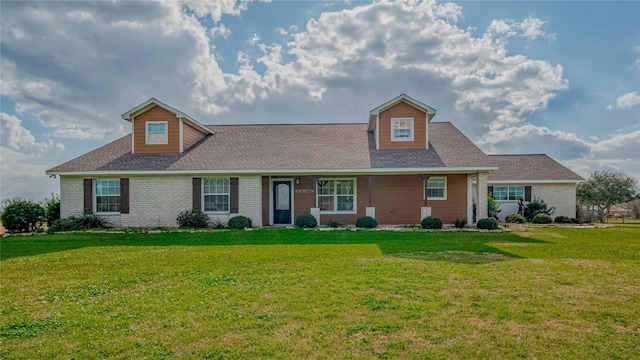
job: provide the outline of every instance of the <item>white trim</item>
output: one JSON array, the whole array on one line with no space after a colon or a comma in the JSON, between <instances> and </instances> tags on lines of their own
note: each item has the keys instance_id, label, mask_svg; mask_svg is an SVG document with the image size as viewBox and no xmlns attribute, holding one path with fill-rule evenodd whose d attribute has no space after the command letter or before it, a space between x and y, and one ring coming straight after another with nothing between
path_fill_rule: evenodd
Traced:
<instances>
[{"instance_id":1,"label":"white trim","mask_svg":"<svg viewBox=\"0 0 640 360\"><path fill-rule=\"evenodd\" d=\"M467 224L472 224L473 222L473 176L467 176Z\"/></svg>"},{"instance_id":2,"label":"white trim","mask_svg":"<svg viewBox=\"0 0 640 360\"><path fill-rule=\"evenodd\" d=\"M488 185L495 184L552 184L552 183L556 184L560 183L561 184L568 184L572 183L575 184L584 182L586 180L498 180L496 181L488 181L487 183Z\"/></svg>"},{"instance_id":3,"label":"white trim","mask_svg":"<svg viewBox=\"0 0 640 360\"><path fill-rule=\"evenodd\" d=\"M320 214L357 214L357 177L319 177L316 181L314 185L315 195L315 201L319 208L318 196L326 196L324 195L319 195L318 186L318 182L322 180L351 180L354 182L353 191L354 191L353 196L353 211L337 211L339 210L331 211L325 211L319 210ZM337 206L337 200L334 204L334 210ZM333 194L334 198L337 198L338 194Z\"/></svg>"},{"instance_id":4,"label":"white trim","mask_svg":"<svg viewBox=\"0 0 640 360\"><path fill-rule=\"evenodd\" d=\"M448 180L447 181L447 176L430 176L429 178L423 181L423 199L424 201L426 196L427 184L428 180L430 180L436 178L440 178L444 179L444 196L442 197L430 197L425 200L429 201L447 200L447 192L448 188L447 184Z\"/></svg>"},{"instance_id":5,"label":"white trim","mask_svg":"<svg viewBox=\"0 0 640 360\"><path fill-rule=\"evenodd\" d=\"M131 117L132 130L131 135L131 144L132 152L130 153L134 154L135 152L135 131L134 133L135 128L134 121L134 117Z\"/></svg>"},{"instance_id":6,"label":"white trim","mask_svg":"<svg viewBox=\"0 0 640 360\"><path fill-rule=\"evenodd\" d=\"M514 202L518 201L518 199L497 199L495 195L496 191L496 188L506 188L506 190L507 198L509 197L509 193L510 187L517 188L521 188L522 190L522 194L521 198L525 199L526 193L526 186L522 184L514 184L510 185L506 185L492 186L492 196L496 201L503 202Z\"/></svg>"},{"instance_id":7,"label":"white trim","mask_svg":"<svg viewBox=\"0 0 640 360\"><path fill-rule=\"evenodd\" d=\"M181 154L184 150L184 138L183 133L184 135L183 126L183 120L181 117L179 120L179 143L180 141L179 147L179 151Z\"/></svg>"},{"instance_id":8,"label":"white trim","mask_svg":"<svg viewBox=\"0 0 640 360\"><path fill-rule=\"evenodd\" d=\"M379 115L380 114L376 115L376 127L375 132L376 138L375 136L376 146L377 151L380 147L379 146Z\"/></svg>"},{"instance_id":9,"label":"white trim","mask_svg":"<svg viewBox=\"0 0 640 360\"><path fill-rule=\"evenodd\" d=\"M378 114L383 111L404 100L404 101L421 110L428 114L435 115L437 110L403 93L396 97L392 99L373 109L368 113L371 115ZM426 120L430 121L429 120L428 115Z\"/></svg>"},{"instance_id":10,"label":"white trim","mask_svg":"<svg viewBox=\"0 0 640 360\"><path fill-rule=\"evenodd\" d=\"M118 180L119 194L117 196L122 197L120 178L116 177L104 177L102 178L92 178L92 212L97 215L120 215L121 213L120 211L112 212L97 212L97 180ZM116 196L116 195L109 195L112 196Z\"/></svg>"},{"instance_id":11,"label":"white trim","mask_svg":"<svg viewBox=\"0 0 640 360\"><path fill-rule=\"evenodd\" d=\"M150 99L137 106L121 115L121 118L128 121L132 120L134 116L147 110L154 106L152 105L158 106L176 115L176 118L184 118L189 123L195 127L200 129L206 134L213 134L214 132L210 130L186 114L158 100L154 98L150 98Z\"/></svg>"},{"instance_id":12,"label":"white trim","mask_svg":"<svg viewBox=\"0 0 640 360\"><path fill-rule=\"evenodd\" d=\"M321 169L257 169L235 170L224 169L220 170L206 170L202 169L184 170L127 170L121 171L115 170L97 171L47 171L46 175L61 175L68 176L81 175L85 176L96 175L177 175L186 174L190 175L223 174L241 174L264 175L314 175L318 174L327 175L341 175L345 174L352 175L377 174L419 174L430 173L453 174L464 174L472 172L485 172L497 170L497 167L435 167L431 168L389 168ZM569 183L574 183L577 181L566 181Z\"/></svg>"},{"instance_id":13,"label":"white trim","mask_svg":"<svg viewBox=\"0 0 640 360\"><path fill-rule=\"evenodd\" d=\"M145 144L148 145L167 145L169 136L168 121L146 121L144 125L145 127ZM155 124L161 124L165 125L165 142L150 142L149 135L149 125L153 125Z\"/></svg>"},{"instance_id":14,"label":"white trim","mask_svg":"<svg viewBox=\"0 0 640 360\"><path fill-rule=\"evenodd\" d=\"M274 215L273 182L276 181L289 181L291 184L290 188L291 212L291 222L289 225L293 225L295 221L295 215L294 198L295 190L294 192L295 182L295 178L276 178L270 177L269 182L269 225L274 225ZM286 225L288 224L284 224L282 225Z\"/></svg>"},{"instance_id":15,"label":"white trim","mask_svg":"<svg viewBox=\"0 0 640 360\"><path fill-rule=\"evenodd\" d=\"M409 142L414 141L415 135L415 123L413 117L404 117L396 118L392 117L391 119L390 117L391 139L392 142L404 142L402 141ZM405 122L410 124L410 138L396 137L394 130L394 124L400 122Z\"/></svg>"},{"instance_id":16,"label":"white trim","mask_svg":"<svg viewBox=\"0 0 640 360\"><path fill-rule=\"evenodd\" d=\"M425 149L429 149L429 126L428 115L426 120L425 127Z\"/></svg>"}]
</instances>

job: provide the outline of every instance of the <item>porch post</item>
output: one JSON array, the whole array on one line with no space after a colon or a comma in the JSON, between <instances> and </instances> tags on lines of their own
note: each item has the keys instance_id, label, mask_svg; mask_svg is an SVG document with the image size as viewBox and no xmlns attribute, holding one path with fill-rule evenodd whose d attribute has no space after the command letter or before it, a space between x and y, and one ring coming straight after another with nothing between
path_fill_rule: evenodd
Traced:
<instances>
[{"instance_id":1,"label":"porch post","mask_svg":"<svg viewBox=\"0 0 640 360\"><path fill-rule=\"evenodd\" d=\"M421 208L421 215L420 219L424 219L426 217L430 217L432 214L431 209L432 208L428 206L427 191L428 181L431 176L432 175L426 174L421 174L420 177L423 181L423 205Z\"/></svg>"},{"instance_id":2,"label":"porch post","mask_svg":"<svg viewBox=\"0 0 640 360\"><path fill-rule=\"evenodd\" d=\"M488 194L487 183L488 177L487 173L480 173L479 171L477 180L478 192L478 198L476 204L477 217L476 220L479 220L488 217L488 204L487 200Z\"/></svg>"}]
</instances>

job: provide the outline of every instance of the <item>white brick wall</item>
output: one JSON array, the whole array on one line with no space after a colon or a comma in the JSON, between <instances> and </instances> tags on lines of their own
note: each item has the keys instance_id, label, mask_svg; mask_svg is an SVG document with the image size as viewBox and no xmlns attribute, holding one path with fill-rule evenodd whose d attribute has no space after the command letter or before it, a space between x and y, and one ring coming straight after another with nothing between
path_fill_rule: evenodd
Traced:
<instances>
[{"instance_id":1,"label":"white brick wall","mask_svg":"<svg viewBox=\"0 0 640 360\"><path fill-rule=\"evenodd\" d=\"M177 226L176 219L180 212L192 208L192 176L130 176L130 214L105 215L105 218L115 226L132 227L154 227L158 226L169 227ZM241 176L239 180L239 213L252 219L253 224L256 228L261 226L261 176ZM65 218L74 214L83 213L83 177L69 177L61 176L60 182L61 210L61 217ZM229 214L209 214L210 220L219 220L225 223L229 221Z\"/></svg>"},{"instance_id":2,"label":"white brick wall","mask_svg":"<svg viewBox=\"0 0 640 360\"><path fill-rule=\"evenodd\" d=\"M576 184L531 184L532 195L532 199L538 198L543 200L547 203L549 207L555 207L556 209L552 216L554 218L557 216L566 216L572 218L576 216ZM509 214L517 213L518 209L517 201L500 201L500 211L499 216L503 221ZM515 184L501 184L496 186L523 186Z\"/></svg>"},{"instance_id":3,"label":"white brick wall","mask_svg":"<svg viewBox=\"0 0 640 360\"><path fill-rule=\"evenodd\" d=\"M478 195L476 207L477 215L476 220L479 220L488 217L488 211L487 207L488 207L487 199L488 195L487 182L488 177L487 173L479 173L477 179L478 191Z\"/></svg>"}]
</instances>

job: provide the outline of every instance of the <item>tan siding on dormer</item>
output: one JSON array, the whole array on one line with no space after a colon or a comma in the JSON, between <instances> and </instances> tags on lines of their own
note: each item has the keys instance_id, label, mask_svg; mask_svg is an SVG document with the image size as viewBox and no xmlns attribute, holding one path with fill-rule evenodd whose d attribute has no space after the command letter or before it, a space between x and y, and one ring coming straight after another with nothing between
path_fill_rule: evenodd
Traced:
<instances>
[{"instance_id":1,"label":"tan siding on dormer","mask_svg":"<svg viewBox=\"0 0 640 360\"><path fill-rule=\"evenodd\" d=\"M183 125L183 139L184 143L183 148L184 152L205 136L205 134L184 122Z\"/></svg>"},{"instance_id":2,"label":"tan siding on dormer","mask_svg":"<svg viewBox=\"0 0 640 360\"><path fill-rule=\"evenodd\" d=\"M379 113L379 127L375 130L379 132L379 149L426 149L426 130L427 122L426 113L404 102L401 102ZM414 141L391 141L391 118L414 118Z\"/></svg>"},{"instance_id":3,"label":"tan siding on dormer","mask_svg":"<svg viewBox=\"0 0 640 360\"><path fill-rule=\"evenodd\" d=\"M150 109L138 115L134 119L134 127L133 131L134 137L134 153L140 154L143 153L180 153L179 120L176 115L158 106L155 106ZM168 144L146 144L146 121L167 121L168 125Z\"/></svg>"}]
</instances>

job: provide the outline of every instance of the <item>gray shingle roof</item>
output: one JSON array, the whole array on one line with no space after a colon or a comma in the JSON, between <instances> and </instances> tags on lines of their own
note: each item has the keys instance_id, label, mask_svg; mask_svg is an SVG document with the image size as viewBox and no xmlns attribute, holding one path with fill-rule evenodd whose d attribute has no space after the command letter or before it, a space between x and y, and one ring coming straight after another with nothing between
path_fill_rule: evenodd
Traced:
<instances>
[{"instance_id":1,"label":"gray shingle roof","mask_svg":"<svg viewBox=\"0 0 640 360\"><path fill-rule=\"evenodd\" d=\"M489 157L449 122L432 122L429 126L430 148L422 150L376 150L373 135L367 131L367 124L331 124L233 125L206 126L215 133L206 137L183 154L131 154L131 134L95 150L49 170L53 173L92 171L104 171L175 170L316 170L406 168L451 167L483 167L492 166Z\"/></svg>"},{"instance_id":2,"label":"gray shingle roof","mask_svg":"<svg viewBox=\"0 0 640 360\"><path fill-rule=\"evenodd\" d=\"M580 181L584 180L583 178L545 154L525 154L521 155L487 155L493 165L498 166L498 170L489 172L488 181L525 181L529 180L540 181L550 181L554 180L569 181Z\"/></svg>"}]
</instances>

